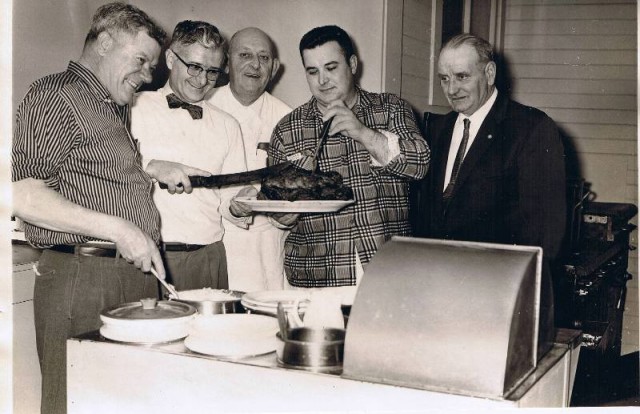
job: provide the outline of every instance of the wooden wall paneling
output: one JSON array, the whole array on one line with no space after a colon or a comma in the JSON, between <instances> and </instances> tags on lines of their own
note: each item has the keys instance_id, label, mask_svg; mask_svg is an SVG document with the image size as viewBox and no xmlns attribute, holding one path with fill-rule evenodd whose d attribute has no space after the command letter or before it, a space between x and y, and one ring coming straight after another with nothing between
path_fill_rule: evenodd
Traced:
<instances>
[{"instance_id":1,"label":"wooden wall paneling","mask_svg":"<svg viewBox=\"0 0 640 414\"><path fill-rule=\"evenodd\" d=\"M506 4L504 52L512 81L510 92L516 100L542 109L555 119L566 139L568 155L577 160L577 173L591 183L591 188L597 195L597 201L626 202L638 205L637 128L637 2L633 0L508 0ZM627 308L624 315L623 354L638 350L638 251L631 251L629 270L635 277L628 284ZM637 231L632 233L632 244L637 244Z\"/></svg>"},{"instance_id":2,"label":"wooden wall paneling","mask_svg":"<svg viewBox=\"0 0 640 414\"><path fill-rule=\"evenodd\" d=\"M611 124L603 125L566 122L562 124L566 131L580 139L607 139L618 145L628 145L618 141L628 141L635 146L636 140L636 127L628 125L615 125ZM626 152L628 154L632 153Z\"/></svg>"},{"instance_id":3,"label":"wooden wall paneling","mask_svg":"<svg viewBox=\"0 0 640 414\"><path fill-rule=\"evenodd\" d=\"M537 107L569 108L590 109L600 109L611 110L615 109L628 110L637 110L636 96L632 96L614 95L615 96L605 95L567 94L550 94L528 93L523 95L514 94L515 98L526 104ZM518 81L516 78L515 82L517 86Z\"/></svg>"},{"instance_id":4,"label":"wooden wall paneling","mask_svg":"<svg viewBox=\"0 0 640 414\"><path fill-rule=\"evenodd\" d=\"M636 35L613 35L609 34L605 35L601 34L585 35L566 34L554 35L545 33L535 34L510 35L505 43L505 48L518 49L527 49L564 50L568 49L577 50L607 49L612 50L624 50L636 47Z\"/></svg>"},{"instance_id":5,"label":"wooden wall paneling","mask_svg":"<svg viewBox=\"0 0 640 414\"><path fill-rule=\"evenodd\" d=\"M635 54L631 54L627 51L612 50L604 50L600 51L594 50L530 50L515 50L509 49L509 54L510 62L517 64L557 64L570 65L591 64L609 65L613 63L621 65L636 65L636 58Z\"/></svg>"},{"instance_id":6,"label":"wooden wall paneling","mask_svg":"<svg viewBox=\"0 0 640 414\"><path fill-rule=\"evenodd\" d=\"M615 142L609 139L602 139L580 138L574 141L575 148L577 153L592 154L626 155L636 153L636 142L622 141ZM607 200L600 199L600 201L616 201L621 202L622 198L619 197L619 191L615 191L616 197L612 197L614 185L621 188L620 182L626 182L627 169L625 161L622 165L616 167L625 172L624 174L617 177L609 177L613 180L605 187L599 189L600 194ZM590 176L587 181L594 181L596 175L604 174L605 172L591 169L591 173L595 176ZM612 166L609 170L610 172L613 168ZM607 165L601 166L607 168Z\"/></svg>"},{"instance_id":7,"label":"wooden wall paneling","mask_svg":"<svg viewBox=\"0 0 640 414\"><path fill-rule=\"evenodd\" d=\"M548 3L525 5L519 6L509 2L506 15L507 20L583 20L588 19L611 20L634 20L636 15L636 8L634 4L612 4L612 2L603 1L592 4L586 4L580 1L576 1L571 4Z\"/></svg>"},{"instance_id":8,"label":"wooden wall paneling","mask_svg":"<svg viewBox=\"0 0 640 414\"><path fill-rule=\"evenodd\" d=\"M562 108L538 107L558 122L564 123L567 122L574 122L590 124L607 124L630 125L636 125L637 121L637 112L634 110L581 109L577 108Z\"/></svg>"},{"instance_id":9,"label":"wooden wall paneling","mask_svg":"<svg viewBox=\"0 0 640 414\"><path fill-rule=\"evenodd\" d=\"M514 6L531 5L535 5L539 6L544 5L574 5L579 4L583 5L592 4L597 4L601 5L605 3L609 5L626 4L635 4L637 0L613 0L609 1L605 0L578 0L580 1L572 0L509 0L509 3Z\"/></svg>"},{"instance_id":10,"label":"wooden wall paneling","mask_svg":"<svg viewBox=\"0 0 640 414\"><path fill-rule=\"evenodd\" d=\"M381 83L378 90L401 95L402 71L403 14L403 0L387 0L383 2L383 7L382 48Z\"/></svg>"},{"instance_id":11,"label":"wooden wall paneling","mask_svg":"<svg viewBox=\"0 0 640 414\"><path fill-rule=\"evenodd\" d=\"M636 84L635 80L599 79L594 80L590 79L574 79L569 82L565 79L538 79L520 79L514 86L518 88L518 92L527 93L531 92L542 93L571 94L586 94L601 95L605 94L612 95L623 95L635 97L635 92Z\"/></svg>"},{"instance_id":12,"label":"wooden wall paneling","mask_svg":"<svg viewBox=\"0 0 640 414\"><path fill-rule=\"evenodd\" d=\"M614 25L610 21L602 20L584 19L586 20L572 20L570 25L566 25L566 20L545 20L519 21L517 25L513 24L509 25L509 35L595 35L605 33L608 35L628 34L633 32L636 28L636 24L634 20L617 20Z\"/></svg>"},{"instance_id":13,"label":"wooden wall paneling","mask_svg":"<svg viewBox=\"0 0 640 414\"><path fill-rule=\"evenodd\" d=\"M539 64L531 63L519 64L515 62L510 62L510 71L513 76L522 80L527 78L534 79L593 79L616 80L636 80L637 76L635 65L620 66L608 64L597 65L590 63L586 65Z\"/></svg>"},{"instance_id":14,"label":"wooden wall paneling","mask_svg":"<svg viewBox=\"0 0 640 414\"><path fill-rule=\"evenodd\" d=\"M417 114L421 114L429 101L430 78L430 68L432 52L431 38L432 28L432 20L431 16L432 0L405 0L403 14L402 70L402 81L401 96L411 104Z\"/></svg>"}]
</instances>

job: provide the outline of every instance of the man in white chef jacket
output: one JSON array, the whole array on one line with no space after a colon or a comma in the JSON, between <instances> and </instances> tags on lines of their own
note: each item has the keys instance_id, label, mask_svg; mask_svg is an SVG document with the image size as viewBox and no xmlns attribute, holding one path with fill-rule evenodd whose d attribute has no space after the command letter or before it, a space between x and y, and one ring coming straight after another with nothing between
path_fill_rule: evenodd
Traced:
<instances>
[{"instance_id":1,"label":"man in white chef jacket","mask_svg":"<svg viewBox=\"0 0 640 414\"><path fill-rule=\"evenodd\" d=\"M236 32L231 38L228 56L230 84L215 90L209 102L229 113L239 122L242 132L247 163L249 170L266 167L267 151L272 131L279 120L291 111L290 107L270 94L266 90L269 83L277 73L280 65L275 53L275 46L267 34L257 28L249 27ZM282 289L284 281L284 242L287 234L286 230L275 227L279 223L270 220L264 215L257 214L247 232L229 223L225 223L225 244L227 255L230 288L242 291L269 290Z\"/></svg>"},{"instance_id":2,"label":"man in white chef jacket","mask_svg":"<svg viewBox=\"0 0 640 414\"><path fill-rule=\"evenodd\" d=\"M213 88L224 60L224 40L215 26L205 22L187 20L177 24L169 48L165 51L166 63L171 72L167 84L156 91L143 92L136 98L132 111L132 135L138 140L146 172L156 180L167 185L168 189L161 189L157 182L154 191L154 201L160 213L163 256L168 277L178 291L203 288L228 288L226 255L223 240L223 218L233 225L246 228L250 220L245 213L231 198L236 195L243 195L247 189L229 188L216 189L202 188L193 189L188 177L196 167L203 175L236 173L247 170L240 127L234 118L204 100L205 95Z\"/></svg>"}]
</instances>

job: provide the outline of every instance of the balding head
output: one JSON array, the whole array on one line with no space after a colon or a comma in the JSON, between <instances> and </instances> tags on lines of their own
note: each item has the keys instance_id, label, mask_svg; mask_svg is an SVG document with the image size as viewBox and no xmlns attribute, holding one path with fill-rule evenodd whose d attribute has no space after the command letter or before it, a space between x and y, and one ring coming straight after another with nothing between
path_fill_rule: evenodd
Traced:
<instances>
[{"instance_id":1,"label":"balding head","mask_svg":"<svg viewBox=\"0 0 640 414\"><path fill-rule=\"evenodd\" d=\"M264 93L270 81L275 75L279 68L279 62L277 58L274 44L266 33L256 27L249 27L236 32L231 38L229 46L229 71L230 87L235 97L245 106L250 105Z\"/></svg>"},{"instance_id":2,"label":"balding head","mask_svg":"<svg viewBox=\"0 0 640 414\"><path fill-rule=\"evenodd\" d=\"M254 27L249 27L240 30L235 33L232 37L230 41L230 48L234 47L234 45L241 45L249 39L259 39L267 44L273 57L276 57L276 52L274 43L271 39L265 32L258 28Z\"/></svg>"}]
</instances>

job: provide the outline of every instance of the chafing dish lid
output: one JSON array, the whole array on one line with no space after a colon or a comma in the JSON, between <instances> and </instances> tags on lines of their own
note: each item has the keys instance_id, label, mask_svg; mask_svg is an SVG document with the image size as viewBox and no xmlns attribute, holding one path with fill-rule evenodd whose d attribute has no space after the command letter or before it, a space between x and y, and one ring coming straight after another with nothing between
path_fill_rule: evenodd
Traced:
<instances>
[{"instance_id":1,"label":"chafing dish lid","mask_svg":"<svg viewBox=\"0 0 640 414\"><path fill-rule=\"evenodd\" d=\"M537 362L536 351L538 332L541 248L533 247L395 237L381 248L366 268L351 311L345 344L343 377L460 394L501 399L533 370Z\"/></svg>"},{"instance_id":2,"label":"chafing dish lid","mask_svg":"<svg viewBox=\"0 0 640 414\"><path fill-rule=\"evenodd\" d=\"M143 301L120 304L103 310L101 313L101 319L116 320L143 320L166 319L172 319L190 317L196 313L196 309L192 306L188 304L172 301L158 301L155 306L143 304Z\"/></svg>"}]
</instances>

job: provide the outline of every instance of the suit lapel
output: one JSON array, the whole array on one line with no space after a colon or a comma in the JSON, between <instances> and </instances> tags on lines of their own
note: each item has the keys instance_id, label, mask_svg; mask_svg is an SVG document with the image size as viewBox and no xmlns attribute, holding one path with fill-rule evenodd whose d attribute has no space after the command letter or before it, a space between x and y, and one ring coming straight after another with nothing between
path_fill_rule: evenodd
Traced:
<instances>
[{"instance_id":1,"label":"suit lapel","mask_svg":"<svg viewBox=\"0 0 640 414\"><path fill-rule=\"evenodd\" d=\"M435 156L438 157L433 163L439 167L434 172L434 192L439 195L438 200L441 200L441 196L443 191L445 177L449 150L451 145L453 129L457 118L457 113L453 112L445 118L443 129L441 129L438 135L437 146L434 150Z\"/></svg>"},{"instance_id":2,"label":"suit lapel","mask_svg":"<svg viewBox=\"0 0 640 414\"><path fill-rule=\"evenodd\" d=\"M452 196L455 197L457 190L463 186L465 182L473 173L475 167L483 158L485 153L493 145L496 140L501 139L502 135L500 130L500 126L505 116L507 100L501 98L500 94L497 100L485 118L474 140L472 145L468 151L460 168Z\"/></svg>"}]
</instances>

